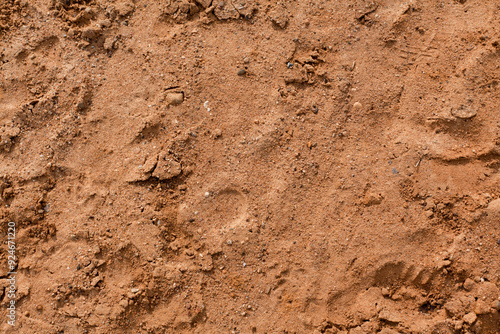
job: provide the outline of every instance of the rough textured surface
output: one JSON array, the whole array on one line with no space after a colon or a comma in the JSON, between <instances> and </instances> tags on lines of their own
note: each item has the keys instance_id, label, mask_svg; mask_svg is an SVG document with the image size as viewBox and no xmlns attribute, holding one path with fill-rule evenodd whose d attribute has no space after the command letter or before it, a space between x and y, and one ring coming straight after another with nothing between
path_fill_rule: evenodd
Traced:
<instances>
[{"instance_id":1,"label":"rough textured surface","mask_svg":"<svg viewBox=\"0 0 500 334\"><path fill-rule=\"evenodd\" d=\"M18 288L16 328L5 324L6 308L0 308L1 333L499 333L500 173L500 9L497 2L472 0L365 1L121 0L6 0L0 2L0 218L0 298L3 306L7 301L7 222L17 223Z\"/></svg>"}]
</instances>

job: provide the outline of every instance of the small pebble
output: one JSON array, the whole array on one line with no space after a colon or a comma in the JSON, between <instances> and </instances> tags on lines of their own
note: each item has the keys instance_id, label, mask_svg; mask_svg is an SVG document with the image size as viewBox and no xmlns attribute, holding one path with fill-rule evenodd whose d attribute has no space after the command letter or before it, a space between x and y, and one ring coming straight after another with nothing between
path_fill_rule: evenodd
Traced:
<instances>
[{"instance_id":1,"label":"small pebble","mask_svg":"<svg viewBox=\"0 0 500 334\"><path fill-rule=\"evenodd\" d=\"M462 119L468 119L472 118L477 115L477 112L470 106L465 105L461 105L461 106L457 108L453 108L451 112L454 117Z\"/></svg>"},{"instance_id":2,"label":"small pebble","mask_svg":"<svg viewBox=\"0 0 500 334\"><path fill-rule=\"evenodd\" d=\"M181 91L181 93L176 93L172 92L166 94L166 100L169 106L170 105L177 105L181 104L184 100L184 95Z\"/></svg>"},{"instance_id":3,"label":"small pebble","mask_svg":"<svg viewBox=\"0 0 500 334\"><path fill-rule=\"evenodd\" d=\"M361 103L359 102L355 102L353 105L352 110L355 111L360 111L363 107Z\"/></svg>"},{"instance_id":4,"label":"small pebble","mask_svg":"<svg viewBox=\"0 0 500 334\"><path fill-rule=\"evenodd\" d=\"M222 131L219 129L215 129L213 132L213 138L216 138L214 139L221 137L222 135Z\"/></svg>"},{"instance_id":5,"label":"small pebble","mask_svg":"<svg viewBox=\"0 0 500 334\"><path fill-rule=\"evenodd\" d=\"M484 301L480 300L479 300L475 302L474 308L474 312L478 315L482 315L490 313L490 308Z\"/></svg>"},{"instance_id":6,"label":"small pebble","mask_svg":"<svg viewBox=\"0 0 500 334\"><path fill-rule=\"evenodd\" d=\"M289 69L293 68L293 63L289 62L287 62L287 66Z\"/></svg>"},{"instance_id":7,"label":"small pebble","mask_svg":"<svg viewBox=\"0 0 500 334\"><path fill-rule=\"evenodd\" d=\"M77 109L80 110L80 111L85 109L86 108L86 104L83 102L79 102L77 105Z\"/></svg>"},{"instance_id":8,"label":"small pebble","mask_svg":"<svg viewBox=\"0 0 500 334\"><path fill-rule=\"evenodd\" d=\"M462 329L463 327L463 325L464 321L462 320L458 320L457 322L456 320L454 327L456 331L458 331Z\"/></svg>"},{"instance_id":9,"label":"small pebble","mask_svg":"<svg viewBox=\"0 0 500 334\"><path fill-rule=\"evenodd\" d=\"M471 291L474 287L475 283L472 279L468 278L467 278L463 284L464 289L467 291Z\"/></svg>"},{"instance_id":10,"label":"small pebble","mask_svg":"<svg viewBox=\"0 0 500 334\"><path fill-rule=\"evenodd\" d=\"M477 319L477 315L473 312L471 312L467 314L463 317L464 322L468 323L469 324L473 324Z\"/></svg>"},{"instance_id":11,"label":"small pebble","mask_svg":"<svg viewBox=\"0 0 500 334\"><path fill-rule=\"evenodd\" d=\"M236 73L240 76L244 76L246 74L246 70L245 69L241 69Z\"/></svg>"}]
</instances>

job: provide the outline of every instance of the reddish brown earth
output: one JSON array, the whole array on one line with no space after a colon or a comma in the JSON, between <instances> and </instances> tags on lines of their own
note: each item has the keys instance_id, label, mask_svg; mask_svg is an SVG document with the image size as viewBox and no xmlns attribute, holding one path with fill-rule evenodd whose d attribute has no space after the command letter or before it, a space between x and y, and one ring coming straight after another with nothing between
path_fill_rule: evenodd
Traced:
<instances>
[{"instance_id":1,"label":"reddish brown earth","mask_svg":"<svg viewBox=\"0 0 500 334\"><path fill-rule=\"evenodd\" d=\"M6 307L0 310L1 333L449 333L500 333L500 173L500 2L491 0L336 1L198 0L0 0L0 216L2 244L0 256L0 293L3 307L9 305L7 222L16 222L17 289L15 326L8 325Z\"/></svg>"}]
</instances>

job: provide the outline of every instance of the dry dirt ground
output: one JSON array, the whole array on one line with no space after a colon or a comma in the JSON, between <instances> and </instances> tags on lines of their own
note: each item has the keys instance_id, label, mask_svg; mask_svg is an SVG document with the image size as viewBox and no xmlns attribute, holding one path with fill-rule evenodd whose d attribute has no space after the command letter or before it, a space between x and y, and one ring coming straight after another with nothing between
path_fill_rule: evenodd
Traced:
<instances>
[{"instance_id":1,"label":"dry dirt ground","mask_svg":"<svg viewBox=\"0 0 500 334\"><path fill-rule=\"evenodd\" d=\"M492 0L269 1L265 0L0 0L0 204L1 242L0 263L1 333L384 333L500 333L500 173L500 2ZM16 223L17 318L14 328L7 323L8 290L8 222Z\"/></svg>"}]
</instances>

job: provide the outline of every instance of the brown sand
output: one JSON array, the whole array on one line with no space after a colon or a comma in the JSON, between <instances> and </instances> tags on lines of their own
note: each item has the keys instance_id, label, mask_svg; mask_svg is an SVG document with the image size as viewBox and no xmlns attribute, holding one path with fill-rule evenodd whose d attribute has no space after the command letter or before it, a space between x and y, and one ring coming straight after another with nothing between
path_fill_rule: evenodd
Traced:
<instances>
[{"instance_id":1,"label":"brown sand","mask_svg":"<svg viewBox=\"0 0 500 334\"><path fill-rule=\"evenodd\" d=\"M179 0L0 0L0 215L2 246L0 256L0 292L3 306L9 305L8 222L16 222L16 326L7 324L8 309L0 309L1 333L384 333L500 333L500 254L500 2L485 0L333 1Z\"/></svg>"}]
</instances>

